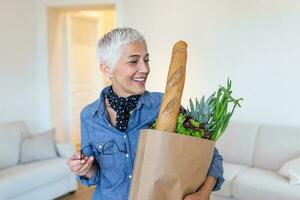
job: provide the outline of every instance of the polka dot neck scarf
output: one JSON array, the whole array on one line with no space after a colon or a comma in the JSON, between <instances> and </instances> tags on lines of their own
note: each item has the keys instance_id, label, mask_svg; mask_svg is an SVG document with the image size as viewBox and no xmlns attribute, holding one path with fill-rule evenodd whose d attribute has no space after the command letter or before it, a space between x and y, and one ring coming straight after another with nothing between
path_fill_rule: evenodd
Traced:
<instances>
[{"instance_id":1,"label":"polka dot neck scarf","mask_svg":"<svg viewBox=\"0 0 300 200\"><path fill-rule=\"evenodd\" d=\"M120 97L115 94L112 88L112 86L110 86L109 90L106 96L110 105L113 109L113 110L117 112L116 121L116 128L122 132L125 132L127 129L128 124L129 120L131 114L130 113L136 106L137 103L140 98L141 95L133 95L126 98L124 97Z\"/></svg>"}]
</instances>

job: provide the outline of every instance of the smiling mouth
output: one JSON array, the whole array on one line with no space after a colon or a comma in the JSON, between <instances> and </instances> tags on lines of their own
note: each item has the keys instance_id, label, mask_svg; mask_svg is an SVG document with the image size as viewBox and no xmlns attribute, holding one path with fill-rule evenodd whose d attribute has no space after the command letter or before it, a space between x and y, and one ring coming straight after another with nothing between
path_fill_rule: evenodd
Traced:
<instances>
[{"instance_id":1,"label":"smiling mouth","mask_svg":"<svg viewBox=\"0 0 300 200\"><path fill-rule=\"evenodd\" d=\"M146 81L146 77L135 77L137 78L133 78L133 81L141 83L144 83Z\"/></svg>"}]
</instances>

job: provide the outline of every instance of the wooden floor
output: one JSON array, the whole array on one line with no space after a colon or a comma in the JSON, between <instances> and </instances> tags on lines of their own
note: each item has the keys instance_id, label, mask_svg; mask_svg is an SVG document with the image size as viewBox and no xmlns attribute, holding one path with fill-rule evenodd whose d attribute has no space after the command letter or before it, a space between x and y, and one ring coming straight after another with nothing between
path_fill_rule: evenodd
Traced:
<instances>
[{"instance_id":1,"label":"wooden floor","mask_svg":"<svg viewBox=\"0 0 300 200\"><path fill-rule=\"evenodd\" d=\"M79 184L77 189L76 192L69 194L66 195L56 199L57 200L90 200L92 199L92 195L95 188L96 187L86 187Z\"/></svg>"}]
</instances>

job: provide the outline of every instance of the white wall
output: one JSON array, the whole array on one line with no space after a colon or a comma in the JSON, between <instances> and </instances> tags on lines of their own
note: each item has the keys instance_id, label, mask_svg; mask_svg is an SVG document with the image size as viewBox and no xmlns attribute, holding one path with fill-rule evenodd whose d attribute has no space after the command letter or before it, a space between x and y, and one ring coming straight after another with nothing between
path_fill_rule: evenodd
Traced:
<instances>
[{"instance_id":1,"label":"white wall","mask_svg":"<svg viewBox=\"0 0 300 200\"><path fill-rule=\"evenodd\" d=\"M234 0L213 1L209 0L188 0L184 1L154 0L150 1L142 0L126 0L121 5L119 0L30 0L25 1L9 0L2 0L0 10L0 26L1 30L0 45L0 123L19 119L25 120L33 131L43 130L51 126L50 112L49 91L47 31L47 6L84 5L110 3L117 2L117 10L123 10L118 13L117 24L135 27L147 37L151 59L152 70L148 84L149 90L154 90L164 91L165 81L170 60L171 46L177 39L185 39L189 44L189 55L186 85L182 103L186 105L188 97L193 97L210 94L219 84L224 84L228 75L233 81L234 94L245 98L242 109L238 110L235 116L236 120L275 124L279 124L300 126L300 108L298 102L300 95L298 74L300 74L298 67L300 63L299 55L300 41L300 2L296 0L246 0L242 1ZM159 83L155 81L156 77L162 77L163 81Z\"/></svg>"},{"instance_id":2,"label":"white wall","mask_svg":"<svg viewBox=\"0 0 300 200\"><path fill-rule=\"evenodd\" d=\"M28 124L30 129L34 132L38 132L50 128L53 124L51 118L49 82L48 54L47 13L47 8L61 6L74 6L79 5L84 6L110 4L118 3L114 0L29 0L25 1L13 0L1 0L0 5L0 28L1 32L0 39L0 90L1 94L0 99L0 123L3 123L16 120L24 120Z\"/></svg>"},{"instance_id":3,"label":"white wall","mask_svg":"<svg viewBox=\"0 0 300 200\"><path fill-rule=\"evenodd\" d=\"M18 0L2 0L0 8L0 27L1 31L0 42L0 89L1 93L0 100L0 123L17 120L25 120L33 130L37 130L39 127L39 120L36 107L37 101L36 84L37 86L36 77L36 18L35 14L36 8L35 0L20 1Z\"/></svg>"},{"instance_id":4,"label":"white wall","mask_svg":"<svg viewBox=\"0 0 300 200\"><path fill-rule=\"evenodd\" d=\"M171 49L174 42L180 39L187 41L189 45L188 50L189 54L187 68L186 83L182 103L187 106L188 97L200 97L204 94L207 95L217 88L219 84L225 84L228 76L233 80L233 86L234 96L244 97L243 107L237 111L234 117L235 120L261 123L300 126L300 107L299 103L300 95L300 75L300 1L294 0L283 1L279 0L246 0L242 1L236 0L188 0L184 1L178 0L154 0L150 1L144 0L128 0L123 4L122 11L124 16L123 21L124 25L134 27L144 34L147 40L150 54L151 72L147 89L164 91L167 72L170 60ZM157 77L163 77L163 81L157 82Z\"/></svg>"}]
</instances>

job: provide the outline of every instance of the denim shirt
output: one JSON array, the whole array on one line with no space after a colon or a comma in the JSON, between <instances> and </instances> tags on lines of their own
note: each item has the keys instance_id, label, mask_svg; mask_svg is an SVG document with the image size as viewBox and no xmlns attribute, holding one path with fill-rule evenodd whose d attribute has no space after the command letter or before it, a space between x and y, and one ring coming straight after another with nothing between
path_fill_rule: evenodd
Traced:
<instances>
[{"instance_id":1,"label":"denim shirt","mask_svg":"<svg viewBox=\"0 0 300 200\"><path fill-rule=\"evenodd\" d=\"M90 156L93 155L95 159L92 166L94 169L94 175L89 179L82 176L75 177L85 186L97 185L93 195L93 200L124 200L128 198L137 145L140 130L146 128L157 118L162 100L164 94L155 92L151 92L146 91L141 97L132 113L128 123L128 127L126 132L121 132L110 124L108 114L105 109L104 100L108 91L108 87L103 89L99 99L85 107L81 113L81 148L86 156ZM222 157L215 148L212 162L209 169L208 176L216 177L217 181L214 191L219 190L224 181L223 172Z\"/></svg>"}]
</instances>

